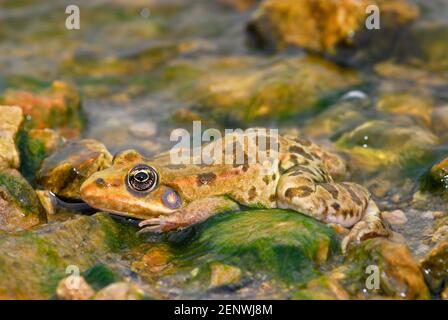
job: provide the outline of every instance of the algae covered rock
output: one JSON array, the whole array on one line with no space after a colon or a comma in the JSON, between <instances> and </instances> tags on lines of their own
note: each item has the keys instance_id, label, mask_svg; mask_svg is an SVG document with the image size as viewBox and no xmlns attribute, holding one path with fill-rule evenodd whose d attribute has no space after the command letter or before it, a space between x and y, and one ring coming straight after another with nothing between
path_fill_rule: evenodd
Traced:
<instances>
[{"instance_id":1,"label":"algae covered rock","mask_svg":"<svg viewBox=\"0 0 448 320\"><path fill-rule=\"evenodd\" d=\"M37 172L43 160L47 157L56 149L62 145L65 141L63 137L55 131L51 129L31 129L26 131L22 130L19 135L17 143L21 157L21 162L20 169L26 179L32 183L34 182L36 172Z\"/></svg>"},{"instance_id":2,"label":"algae covered rock","mask_svg":"<svg viewBox=\"0 0 448 320\"><path fill-rule=\"evenodd\" d=\"M395 243L385 239L371 239L363 242L358 246L352 248L345 259L345 263L348 269L346 273L347 279L351 284L346 287L353 292L360 292L364 291L368 295L379 295L393 298L410 299L429 299L429 292L418 264L405 244ZM374 283L373 279L369 282L368 277L373 274L375 268L379 271L380 280L378 289L374 288ZM367 286L369 283L370 289Z\"/></svg>"},{"instance_id":3,"label":"algae covered rock","mask_svg":"<svg viewBox=\"0 0 448 320\"><path fill-rule=\"evenodd\" d=\"M27 229L40 224L46 222L45 212L35 192L26 180L22 177L20 173L14 169L0 170L0 230L11 232Z\"/></svg>"},{"instance_id":4,"label":"algae covered rock","mask_svg":"<svg viewBox=\"0 0 448 320\"><path fill-rule=\"evenodd\" d=\"M243 125L249 123L287 119L293 116L306 115L317 113L332 99L341 93L360 83L357 73L337 67L333 64L323 60L304 57L298 58L287 58L268 64L264 63L260 64L254 59L241 59L237 61L205 61L201 68L201 73L194 76L194 80L187 81L189 90L178 94L183 101L190 102L194 108L204 115L222 124L230 123ZM215 68L216 72L210 73L210 68Z\"/></svg>"},{"instance_id":5,"label":"algae covered rock","mask_svg":"<svg viewBox=\"0 0 448 320\"><path fill-rule=\"evenodd\" d=\"M19 107L13 106L0 106L0 168L19 168L20 162L19 154L16 148L15 143L16 136L23 119L22 111Z\"/></svg>"},{"instance_id":6,"label":"algae covered rock","mask_svg":"<svg viewBox=\"0 0 448 320\"><path fill-rule=\"evenodd\" d=\"M364 171L374 170L381 167L390 166L410 167L414 165L418 165L427 160L431 151L430 147L436 145L439 141L437 137L429 131L417 126L402 125L380 120L373 120L364 123L353 130L344 134L336 141L336 145L339 149L348 151L353 165Z\"/></svg>"},{"instance_id":7,"label":"algae covered rock","mask_svg":"<svg viewBox=\"0 0 448 320\"><path fill-rule=\"evenodd\" d=\"M387 298L402 299L429 299L429 292L422 273L408 248L403 244L395 243L385 239L369 239L350 249L342 264L320 277L311 280L303 289L298 291L293 297L297 299L381 299Z\"/></svg>"},{"instance_id":8,"label":"algae covered rock","mask_svg":"<svg viewBox=\"0 0 448 320\"><path fill-rule=\"evenodd\" d=\"M259 6L248 26L249 33L257 46L282 49L288 46L295 46L327 55L333 59L346 63L359 63L383 57L391 52L404 28L418 17L419 11L416 6L405 0L339 0L335 1L319 0L264 0ZM366 29L367 19L371 13L369 6L376 5L381 15L380 22L380 29L370 30Z\"/></svg>"},{"instance_id":9,"label":"algae covered rock","mask_svg":"<svg viewBox=\"0 0 448 320\"><path fill-rule=\"evenodd\" d=\"M366 110L370 105L370 101L367 97L363 98L345 99L338 101L308 121L306 123L303 129L306 136L314 138L323 138L337 139L344 133L352 130L366 121L369 118L364 114ZM363 95L363 93L358 91L352 91L346 94L348 95L353 94Z\"/></svg>"},{"instance_id":10,"label":"algae covered rock","mask_svg":"<svg viewBox=\"0 0 448 320\"><path fill-rule=\"evenodd\" d=\"M117 262L119 252L136 244L137 240L134 227L115 222L108 214L99 213L92 216L76 216L67 221L48 224L32 231L25 231L9 236L0 234L0 251L4 254L0 256L0 299L48 299L54 297L59 281L78 270L80 275L84 271L102 262L111 261ZM82 274L85 279L89 280L88 274Z\"/></svg>"},{"instance_id":11,"label":"algae covered rock","mask_svg":"<svg viewBox=\"0 0 448 320\"><path fill-rule=\"evenodd\" d=\"M93 173L109 167L112 162L112 156L103 144L91 139L86 139L82 140L76 140L68 141L62 146L54 151L51 156L44 160L36 176L36 180L39 185L51 191L59 196L71 199L80 199L79 189L82 183Z\"/></svg>"},{"instance_id":12,"label":"algae covered rock","mask_svg":"<svg viewBox=\"0 0 448 320\"><path fill-rule=\"evenodd\" d=\"M446 40L448 36L448 26L446 23L446 18L443 18L442 21L426 21L413 26L407 39L407 41L401 41L399 44L399 49L402 54L401 60L406 63L424 70L432 71L434 75L442 74L448 70L448 45ZM441 10L446 10L448 4L444 3L438 4L443 7Z\"/></svg>"},{"instance_id":13,"label":"algae covered rock","mask_svg":"<svg viewBox=\"0 0 448 320\"><path fill-rule=\"evenodd\" d=\"M78 137L83 126L83 117L81 107L81 102L79 94L74 87L60 81L55 81L49 88L37 93L27 91L8 89L0 99L3 104L19 106L22 110L26 120L24 124L25 129L41 129L48 128L55 129L67 138L73 138Z\"/></svg>"},{"instance_id":14,"label":"algae covered rock","mask_svg":"<svg viewBox=\"0 0 448 320\"><path fill-rule=\"evenodd\" d=\"M448 280L448 239L439 243L420 261L420 265L425 275L428 284L432 291L436 294L440 294L442 291Z\"/></svg>"},{"instance_id":15,"label":"algae covered rock","mask_svg":"<svg viewBox=\"0 0 448 320\"><path fill-rule=\"evenodd\" d=\"M377 104L377 108L381 111L387 113L398 115L406 115L411 117L415 119L416 123L426 127L430 127L431 123L431 116L433 108L431 99L428 97L403 93L401 94L391 94L383 95L379 100Z\"/></svg>"},{"instance_id":16,"label":"algae covered rock","mask_svg":"<svg viewBox=\"0 0 448 320\"><path fill-rule=\"evenodd\" d=\"M432 191L444 191L444 192L448 191L448 157L440 161L432 166L427 176L423 179L423 183L422 188Z\"/></svg>"},{"instance_id":17,"label":"algae covered rock","mask_svg":"<svg viewBox=\"0 0 448 320\"><path fill-rule=\"evenodd\" d=\"M288 283L300 282L318 273L318 266L324 265L330 257L339 251L339 243L333 229L313 219L292 211L278 210L254 210L234 213L218 216L199 226L196 232L196 236L180 246L181 250L178 258L182 264L188 265L194 260L196 267L203 266L209 280L212 284L216 284L236 281L248 273L264 272L278 280Z\"/></svg>"}]
</instances>

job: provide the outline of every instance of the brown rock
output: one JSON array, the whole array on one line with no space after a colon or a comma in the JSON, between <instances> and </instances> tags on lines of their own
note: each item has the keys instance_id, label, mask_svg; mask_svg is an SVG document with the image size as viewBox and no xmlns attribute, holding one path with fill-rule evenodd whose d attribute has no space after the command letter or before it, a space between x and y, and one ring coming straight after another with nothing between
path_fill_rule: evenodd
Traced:
<instances>
[{"instance_id":1,"label":"brown rock","mask_svg":"<svg viewBox=\"0 0 448 320\"><path fill-rule=\"evenodd\" d=\"M389 94L381 97L377 104L377 108L382 112L405 115L408 115L412 117L422 124L429 127L431 123L431 114L433 108L431 98L416 95L408 94Z\"/></svg>"},{"instance_id":2,"label":"brown rock","mask_svg":"<svg viewBox=\"0 0 448 320\"><path fill-rule=\"evenodd\" d=\"M79 189L81 185L89 176L95 172L106 168L110 166L112 162L112 156L103 144L91 139L79 140L69 141L61 147L56 150L52 155L44 160L36 176L36 180L43 188L51 191L57 195L72 199L80 199Z\"/></svg>"},{"instance_id":3,"label":"brown rock","mask_svg":"<svg viewBox=\"0 0 448 320\"><path fill-rule=\"evenodd\" d=\"M15 143L15 138L23 119L22 111L19 107L15 106L0 106L0 168L18 168L20 164L19 154L16 148Z\"/></svg>"},{"instance_id":4,"label":"brown rock","mask_svg":"<svg viewBox=\"0 0 448 320\"><path fill-rule=\"evenodd\" d=\"M432 249L420 262L420 266L424 273L428 284L432 291L436 293L440 293L443 289L443 285L448 279L448 240L446 240L441 242Z\"/></svg>"},{"instance_id":5,"label":"brown rock","mask_svg":"<svg viewBox=\"0 0 448 320\"><path fill-rule=\"evenodd\" d=\"M265 0L260 4L248 26L248 31L252 35L256 45L263 47L272 47L276 49L282 49L288 46L297 46L315 52L327 54L335 58L341 50L341 56L347 63L347 53L354 54L361 49L368 51L367 58L381 53L378 47L391 48L395 43L394 37L386 30L394 30L410 23L419 15L418 8L405 0L335 0L331 1L323 0ZM364 27L367 16L366 10L369 5L378 5L381 15L381 23L380 30L375 30L375 35Z\"/></svg>"},{"instance_id":6,"label":"brown rock","mask_svg":"<svg viewBox=\"0 0 448 320\"><path fill-rule=\"evenodd\" d=\"M231 284L237 282L241 277L242 273L240 268L233 266L220 263L213 263L211 266L211 270L210 287L216 287Z\"/></svg>"},{"instance_id":7,"label":"brown rock","mask_svg":"<svg viewBox=\"0 0 448 320\"><path fill-rule=\"evenodd\" d=\"M94 299L97 300L141 300L144 296L144 292L138 285L131 283L123 281L124 282L119 282L111 284L106 287L102 289L95 295Z\"/></svg>"},{"instance_id":8,"label":"brown rock","mask_svg":"<svg viewBox=\"0 0 448 320\"><path fill-rule=\"evenodd\" d=\"M82 276L74 276L72 275L61 280L58 285L56 292L58 299L65 300L88 300L92 298L95 294L95 292Z\"/></svg>"},{"instance_id":9,"label":"brown rock","mask_svg":"<svg viewBox=\"0 0 448 320\"><path fill-rule=\"evenodd\" d=\"M27 229L42 223L46 222L46 218L45 213L34 190L30 185L21 175L16 169L8 169L6 170L0 171L0 230L11 232Z\"/></svg>"},{"instance_id":10,"label":"brown rock","mask_svg":"<svg viewBox=\"0 0 448 320\"><path fill-rule=\"evenodd\" d=\"M393 211L383 211L381 214L384 219L388 222L393 225L399 225L406 224L408 220L405 214L402 210L395 210Z\"/></svg>"},{"instance_id":11,"label":"brown rock","mask_svg":"<svg viewBox=\"0 0 448 320\"><path fill-rule=\"evenodd\" d=\"M3 103L9 105L16 105L20 107L26 117L25 125L26 129L38 129L51 128L57 130L64 136L68 138L74 138L79 136L83 124L83 120L80 97L75 88L61 81L54 81L50 87L38 93L28 92L30 91L14 90L10 89L5 92L3 99Z\"/></svg>"},{"instance_id":12,"label":"brown rock","mask_svg":"<svg viewBox=\"0 0 448 320\"><path fill-rule=\"evenodd\" d=\"M423 275L418 264L414 259L410 251L405 244L397 243L381 238L377 238L364 241L359 245L351 248L345 260L346 265L349 269L347 275L346 286L351 290L353 294L359 295L363 292L368 295L402 299L429 299L429 291L425 283ZM366 288L367 278L370 274L366 272L369 265L378 268L379 274L379 289L370 289Z\"/></svg>"}]
</instances>

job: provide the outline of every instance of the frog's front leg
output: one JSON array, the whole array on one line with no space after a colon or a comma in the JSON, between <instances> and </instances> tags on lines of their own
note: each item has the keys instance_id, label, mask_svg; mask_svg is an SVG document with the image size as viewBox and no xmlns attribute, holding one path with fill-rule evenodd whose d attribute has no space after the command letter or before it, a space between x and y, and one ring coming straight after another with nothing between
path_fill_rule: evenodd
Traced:
<instances>
[{"instance_id":1,"label":"frog's front leg","mask_svg":"<svg viewBox=\"0 0 448 320\"><path fill-rule=\"evenodd\" d=\"M148 219L140 222L139 226L144 228L139 231L139 233L154 232L166 232L184 228L203 221L216 214L233 211L238 211L240 208L238 204L232 200L225 197L209 197L202 199L196 200L190 203L183 208L180 209L169 215L164 215L157 218Z\"/></svg>"},{"instance_id":2,"label":"frog's front leg","mask_svg":"<svg viewBox=\"0 0 448 320\"><path fill-rule=\"evenodd\" d=\"M318 172L306 167L296 166L290 169L280 178L277 190L278 204L279 208L288 208L310 216L327 223L333 223L341 225L348 228L353 227L348 235L342 242L342 249L344 253L350 242L359 242L369 237L380 236L387 236L389 233L381 221L380 212L371 198L370 193L363 187L357 184L351 183L337 183L333 182Z\"/></svg>"}]
</instances>

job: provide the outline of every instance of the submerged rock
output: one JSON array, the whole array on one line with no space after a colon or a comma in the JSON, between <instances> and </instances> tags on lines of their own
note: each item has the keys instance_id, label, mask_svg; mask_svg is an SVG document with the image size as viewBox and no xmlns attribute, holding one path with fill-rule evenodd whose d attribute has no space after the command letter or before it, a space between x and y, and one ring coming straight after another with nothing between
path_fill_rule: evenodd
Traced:
<instances>
[{"instance_id":1,"label":"submerged rock","mask_svg":"<svg viewBox=\"0 0 448 320\"><path fill-rule=\"evenodd\" d=\"M57 298L61 300L89 300L94 296L95 292L82 276L74 276L72 275L61 280L58 285L56 291Z\"/></svg>"},{"instance_id":2,"label":"submerged rock","mask_svg":"<svg viewBox=\"0 0 448 320\"><path fill-rule=\"evenodd\" d=\"M350 289L357 288L356 292L361 292L394 298L415 299L429 299L429 292L424 280L423 275L419 268L418 264L405 244L396 243L383 239L373 239L365 241L358 246L353 248L349 252L345 260L348 267L347 275L350 277L349 281L354 281L353 285ZM378 267L380 279L379 284L379 289L372 289L366 288L367 278L373 273L367 271L367 266L374 266Z\"/></svg>"},{"instance_id":3,"label":"submerged rock","mask_svg":"<svg viewBox=\"0 0 448 320\"><path fill-rule=\"evenodd\" d=\"M417 126L401 125L379 120L372 120L364 123L353 130L342 135L336 142L336 146L342 150L348 151L351 159L352 164L360 170L365 172L387 166L399 166L403 168L418 165L425 160L431 151L430 147L436 145L439 141L437 137L429 131Z\"/></svg>"},{"instance_id":4,"label":"submerged rock","mask_svg":"<svg viewBox=\"0 0 448 320\"><path fill-rule=\"evenodd\" d=\"M446 141L448 140L448 105L446 105L437 108L433 110L432 117L432 127L435 133L442 139Z\"/></svg>"},{"instance_id":5,"label":"submerged rock","mask_svg":"<svg viewBox=\"0 0 448 320\"><path fill-rule=\"evenodd\" d=\"M200 68L200 75L196 74L193 80L186 81L189 85L187 91L180 85L179 97L184 101L190 102L197 111L221 124L237 124L245 126L249 123L290 119L293 116L314 114L318 112L340 93L361 82L356 73L342 69L324 60L302 57L300 58L287 58L267 64L260 64L254 59L246 59L242 58L229 61L225 59L204 61Z\"/></svg>"},{"instance_id":6,"label":"submerged rock","mask_svg":"<svg viewBox=\"0 0 448 320\"><path fill-rule=\"evenodd\" d=\"M23 119L22 111L19 107L13 106L0 106L0 168L19 168L20 162L19 154L16 148L15 143L15 138Z\"/></svg>"},{"instance_id":7,"label":"submerged rock","mask_svg":"<svg viewBox=\"0 0 448 320\"><path fill-rule=\"evenodd\" d=\"M419 68L433 72L435 74L442 74L448 70L448 45L446 40L448 37L448 26L446 23L446 18L441 21L427 21L414 25L405 41L401 41L399 44L399 51L402 61ZM447 9L446 3L440 3L439 6L443 6L442 11Z\"/></svg>"},{"instance_id":8,"label":"submerged rock","mask_svg":"<svg viewBox=\"0 0 448 320\"><path fill-rule=\"evenodd\" d=\"M377 108L382 112L394 114L399 115L406 115L411 117L415 119L416 123L430 128L431 122L431 114L433 108L431 98L416 95L408 94L389 94L387 95L383 95L379 100L377 104Z\"/></svg>"},{"instance_id":9,"label":"submerged rock","mask_svg":"<svg viewBox=\"0 0 448 320\"><path fill-rule=\"evenodd\" d=\"M8 89L0 100L3 104L16 105L22 108L23 112L26 117L25 125L25 129L41 129L48 128L55 129L67 138L73 138L78 137L83 126L83 118L81 108L81 102L79 94L74 87L60 81L54 81L50 88L38 93Z\"/></svg>"},{"instance_id":10,"label":"submerged rock","mask_svg":"<svg viewBox=\"0 0 448 320\"><path fill-rule=\"evenodd\" d=\"M306 123L303 130L306 136L317 138L323 138L336 139L344 133L352 130L369 119L363 112L369 107L370 103L369 99L365 98L355 98L353 99L344 99L339 101L308 121Z\"/></svg>"},{"instance_id":11,"label":"submerged rock","mask_svg":"<svg viewBox=\"0 0 448 320\"><path fill-rule=\"evenodd\" d=\"M110 166L112 162L112 156L103 144L91 139L85 139L83 140L77 140L69 141L55 151L52 155L44 160L36 176L36 180L38 184L51 191L59 196L71 199L80 199L79 189L82 183L91 175L95 172L106 168Z\"/></svg>"},{"instance_id":12,"label":"submerged rock","mask_svg":"<svg viewBox=\"0 0 448 320\"><path fill-rule=\"evenodd\" d=\"M392 242L388 240L378 238L364 241L360 244L351 248L345 258L344 263L323 276L309 282L306 287L294 296L298 299L377 299L381 298L408 299L429 299L429 292L424 280L423 275L406 245Z\"/></svg>"},{"instance_id":13,"label":"submerged rock","mask_svg":"<svg viewBox=\"0 0 448 320\"><path fill-rule=\"evenodd\" d=\"M100 262L113 261L118 264L119 254L124 248L130 247L137 243L135 228L115 222L108 214L100 213L91 216L76 216L72 219L62 222L55 222L43 226L35 230L22 232L9 236L0 234L0 252L4 253L0 257L0 299L51 299L56 292L59 281L77 269L80 273L94 266ZM83 274L84 278L89 282L89 275Z\"/></svg>"},{"instance_id":14,"label":"submerged rock","mask_svg":"<svg viewBox=\"0 0 448 320\"><path fill-rule=\"evenodd\" d=\"M45 212L35 192L26 180L22 177L20 173L14 169L8 169L6 170L0 171L0 230L11 232L27 229L40 224L46 222Z\"/></svg>"},{"instance_id":15,"label":"submerged rock","mask_svg":"<svg viewBox=\"0 0 448 320\"><path fill-rule=\"evenodd\" d=\"M273 48L278 50L290 46L295 46L323 54L335 60L346 63L358 64L385 57L390 54L403 30L408 25L418 17L419 11L416 6L405 0L338 0L334 1L320 0L285 0L281 1L271 0L264 0L259 6L248 26L248 30L256 46ZM371 12L365 13L370 5L378 6L380 13L380 30L367 30L366 21Z\"/></svg>"}]
</instances>

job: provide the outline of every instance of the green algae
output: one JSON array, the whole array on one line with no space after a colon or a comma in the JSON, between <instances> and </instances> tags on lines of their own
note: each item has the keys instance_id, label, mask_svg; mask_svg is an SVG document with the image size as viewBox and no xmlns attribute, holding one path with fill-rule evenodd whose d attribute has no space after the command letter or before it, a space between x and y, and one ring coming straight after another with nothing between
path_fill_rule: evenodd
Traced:
<instances>
[{"instance_id":1,"label":"green algae","mask_svg":"<svg viewBox=\"0 0 448 320\"><path fill-rule=\"evenodd\" d=\"M213 262L219 262L236 266L247 272L265 272L277 279L289 283L302 281L317 274L319 265L325 264L327 260L338 252L340 246L332 229L311 218L302 215L296 212L280 210L252 210L221 215L211 219L195 229L196 236L186 242L174 243L179 254L178 261L186 266L194 262L195 267Z\"/></svg>"},{"instance_id":2,"label":"green algae","mask_svg":"<svg viewBox=\"0 0 448 320\"><path fill-rule=\"evenodd\" d=\"M91 285L94 290L99 290L107 286L112 283L120 281L121 277L112 270L103 264L100 263L93 266L82 273L82 275L87 282Z\"/></svg>"},{"instance_id":3,"label":"green algae","mask_svg":"<svg viewBox=\"0 0 448 320\"><path fill-rule=\"evenodd\" d=\"M40 220L45 221L45 216L44 211L34 191L27 181L21 177L16 174L11 174L11 172L5 171L0 172L0 185L9 193L16 205L20 207L23 211L26 216L36 214Z\"/></svg>"},{"instance_id":4,"label":"green algae","mask_svg":"<svg viewBox=\"0 0 448 320\"><path fill-rule=\"evenodd\" d=\"M60 224L49 224L32 231L24 231L8 237L0 234L0 251L6 253L0 257L0 297L4 298L25 299L47 299L53 296L59 280L69 275L66 271L68 266L76 266L81 272L93 267L102 261L106 261L125 248L130 248L138 242L135 232L135 228L115 222L111 217L102 212L90 217L80 215L72 220L68 220Z\"/></svg>"}]
</instances>

